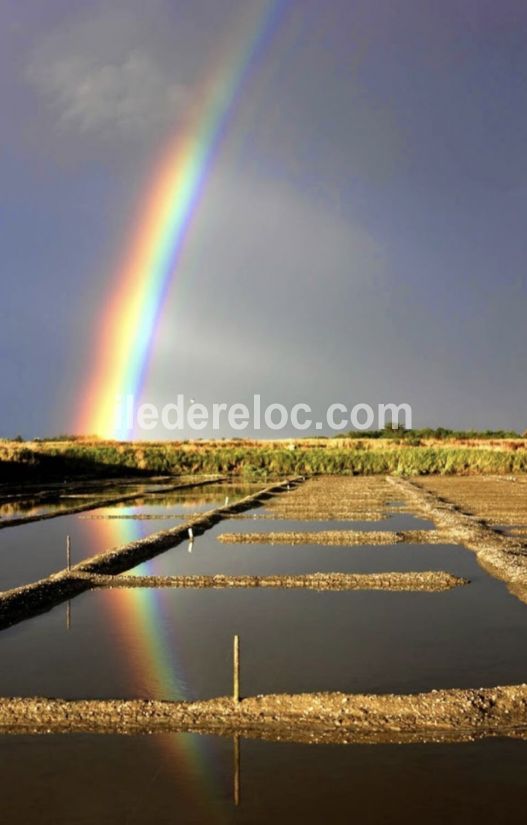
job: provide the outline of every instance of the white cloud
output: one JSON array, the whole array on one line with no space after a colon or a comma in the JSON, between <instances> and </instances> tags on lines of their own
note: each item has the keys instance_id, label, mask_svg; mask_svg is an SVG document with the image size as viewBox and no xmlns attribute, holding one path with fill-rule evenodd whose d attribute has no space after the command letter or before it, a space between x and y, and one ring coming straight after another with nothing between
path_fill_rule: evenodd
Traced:
<instances>
[{"instance_id":1,"label":"white cloud","mask_svg":"<svg viewBox=\"0 0 527 825\"><path fill-rule=\"evenodd\" d=\"M148 132L172 120L186 104L187 92L182 85L171 83L148 53L133 50L121 63L95 65L82 56L56 60L33 75L42 89L52 101L62 122L77 127L83 132L97 131L116 132L120 134Z\"/></svg>"},{"instance_id":2,"label":"white cloud","mask_svg":"<svg viewBox=\"0 0 527 825\"><path fill-rule=\"evenodd\" d=\"M175 121L186 107L189 97L189 86L158 35L132 7L96 10L89 16L68 21L47 35L32 55L27 72L28 79L43 96L55 113L59 126L85 134L94 133L107 137L133 137L154 134L163 126Z\"/></svg>"}]
</instances>

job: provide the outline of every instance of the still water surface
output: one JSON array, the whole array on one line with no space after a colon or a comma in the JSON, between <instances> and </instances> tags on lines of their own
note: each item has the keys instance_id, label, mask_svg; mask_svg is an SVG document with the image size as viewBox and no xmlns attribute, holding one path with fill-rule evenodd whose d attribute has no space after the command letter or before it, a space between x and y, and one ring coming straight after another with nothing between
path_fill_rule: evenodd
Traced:
<instances>
[{"instance_id":1,"label":"still water surface","mask_svg":"<svg viewBox=\"0 0 527 825\"><path fill-rule=\"evenodd\" d=\"M389 823L477 825L519 823L524 817L527 757L527 742L500 740L451 745L381 745L315 746L241 740L240 803L236 808L233 801L232 744L230 740L192 734L142 736L78 736L0 737L2 825L174 825L267 825L272 822L286 825L347 825L351 822L374 824Z\"/></svg>"},{"instance_id":2,"label":"still water surface","mask_svg":"<svg viewBox=\"0 0 527 825\"><path fill-rule=\"evenodd\" d=\"M0 694L11 696L205 698L230 692L232 635L241 635L242 694L336 690L359 692L408 692L444 687L469 687L527 681L527 607L509 594L505 586L483 573L472 553L453 545L412 545L345 547L221 544L217 539L219 532L339 529L428 529L430 524L399 513L379 522L294 522L258 518L263 510L253 510L254 519L225 520L189 545L180 545L135 569L141 574L212 573L252 574L326 571L445 570L472 580L470 586L433 594L373 592L324 593L296 590L203 590L119 589L87 592L71 602L69 630L65 604L0 633ZM0 736L2 823L212 823L281 823L518 822L524 807L527 743L495 740L455 745L314 746L242 741L241 805L232 802L232 741L215 737L179 734L146 736ZM71 516L0 532L0 587L33 580L63 567L65 534L73 538L74 561L177 523L174 518L139 521L123 519L92 520ZM190 491L105 511L112 514L198 512L248 491L219 488L192 496Z\"/></svg>"},{"instance_id":3,"label":"still water surface","mask_svg":"<svg viewBox=\"0 0 527 825\"><path fill-rule=\"evenodd\" d=\"M235 485L228 484L184 490L145 498L138 495L137 503L129 502L111 507L93 509L87 513L68 515L0 530L0 591L30 583L63 569L66 565L66 536L70 535L72 543L72 564L125 543L174 526L191 513L205 511L224 504L226 496L232 502L254 491L251 485ZM92 519L91 516L108 515L132 515L145 513L157 515L155 520L103 519ZM62 505L49 505L48 512L60 512ZM109 497L115 492L105 490Z\"/></svg>"}]
</instances>

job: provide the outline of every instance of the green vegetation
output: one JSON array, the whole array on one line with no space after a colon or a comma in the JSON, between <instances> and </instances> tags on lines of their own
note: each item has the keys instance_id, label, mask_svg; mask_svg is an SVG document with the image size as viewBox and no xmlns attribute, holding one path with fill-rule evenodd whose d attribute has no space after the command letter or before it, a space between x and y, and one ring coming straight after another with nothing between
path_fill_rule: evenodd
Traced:
<instances>
[{"instance_id":1,"label":"green vegetation","mask_svg":"<svg viewBox=\"0 0 527 825\"><path fill-rule=\"evenodd\" d=\"M352 430L345 434L345 438L358 439L378 439L382 438L401 439L408 441L416 441L416 447L422 439L447 440L479 440L502 439L513 439L523 437L515 431L493 430L480 431L472 430L453 430L441 427L435 428L407 429L400 426L388 426L381 430L356 431Z\"/></svg>"},{"instance_id":2,"label":"green vegetation","mask_svg":"<svg viewBox=\"0 0 527 825\"><path fill-rule=\"evenodd\" d=\"M527 451L505 452L456 448L427 448L409 447L403 450L350 451L337 449L333 450L314 448L291 450L280 448L254 449L241 448L205 449L197 451L169 450L148 450L144 458L144 466L158 473L171 472L234 473L263 476L270 474L320 473L379 474L385 473L407 475L438 473L498 473L527 472Z\"/></svg>"},{"instance_id":3,"label":"green vegetation","mask_svg":"<svg viewBox=\"0 0 527 825\"><path fill-rule=\"evenodd\" d=\"M134 474L228 473L248 477L263 478L270 475L303 474L390 474L409 475L432 474L527 473L527 450L521 442L500 449L463 445L412 446L412 442L396 444L392 442L369 444L364 441L342 446L329 442L325 445L285 444L281 442L224 443L203 442L198 444L93 442L48 443L36 445L31 449L28 444L18 445L11 443L9 451L0 448L0 473L4 480L16 477L21 478L95 476ZM13 467L18 471L12 476Z\"/></svg>"}]
</instances>

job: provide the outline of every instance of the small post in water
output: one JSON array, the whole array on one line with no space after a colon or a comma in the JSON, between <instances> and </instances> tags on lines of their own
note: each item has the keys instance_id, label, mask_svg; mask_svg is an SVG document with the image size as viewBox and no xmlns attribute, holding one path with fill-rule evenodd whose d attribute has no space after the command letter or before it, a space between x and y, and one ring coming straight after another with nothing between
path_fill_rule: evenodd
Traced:
<instances>
[{"instance_id":1,"label":"small post in water","mask_svg":"<svg viewBox=\"0 0 527 825\"><path fill-rule=\"evenodd\" d=\"M236 633L233 640L233 701L237 704L240 700L240 650L239 637Z\"/></svg>"},{"instance_id":2,"label":"small post in water","mask_svg":"<svg viewBox=\"0 0 527 825\"><path fill-rule=\"evenodd\" d=\"M71 539L69 535L67 535L66 540L66 553L67 569L70 570L71 568Z\"/></svg>"}]
</instances>

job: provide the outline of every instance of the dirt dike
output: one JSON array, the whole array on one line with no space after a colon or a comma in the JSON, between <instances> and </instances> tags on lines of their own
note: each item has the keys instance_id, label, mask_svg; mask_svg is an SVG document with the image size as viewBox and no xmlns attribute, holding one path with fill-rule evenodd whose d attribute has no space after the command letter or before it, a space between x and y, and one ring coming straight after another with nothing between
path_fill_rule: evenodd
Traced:
<instances>
[{"instance_id":1,"label":"dirt dike","mask_svg":"<svg viewBox=\"0 0 527 825\"><path fill-rule=\"evenodd\" d=\"M69 700L38 698L25 699L13 698L0 699L0 732L4 734L43 733L116 733L127 734L186 731L296 741L327 742L371 742L463 741L490 736L527 737L527 684L491 688L442 690L406 695L387 695L328 693L267 695L245 698L236 703L231 697L189 703L147 700Z\"/></svg>"},{"instance_id":2,"label":"dirt dike","mask_svg":"<svg viewBox=\"0 0 527 825\"><path fill-rule=\"evenodd\" d=\"M502 534L493 529L476 516L469 515L458 509L455 504L437 496L415 483L402 478L388 477L388 481L419 513L432 520L445 541L462 545L474 552L481 567L491 575L505 582L511 592L521 600L527 603L527 548L525 540Z\"/></svg>"},{"instance_id":3,"label":"dirt dike","mask_svg":"<svg viewBox=\"0 0 527 825\"><path fill-rule=\"evenodd\" d=\"M221 533L217 540L223 543L300 545L309 544L336 546L378 545L381 546L402 543L425 544L437 544L446 542L445 535L439 531L433 530L385 531L333 530L326 531L285 531Z\"/></svg>"},{"instance_id":4,"label":"dirt dike","mask_svg":"<svg viewBox=\"0 0 527 825\"><path fill-rule=\"evenodd\" d=\"M116 576L90 575L85 578L93 586L112 588L142 588L146 587L161 588L167 587L178 588L301 588L321 591L328 590L374 590L440 592L470 583L467 579L461 578L444 571L427 571L423 572L392 572L368 574L350 574L337 572L289 575L247 576L212 575L164 576Z\"/></svg>"}]
</instances>

